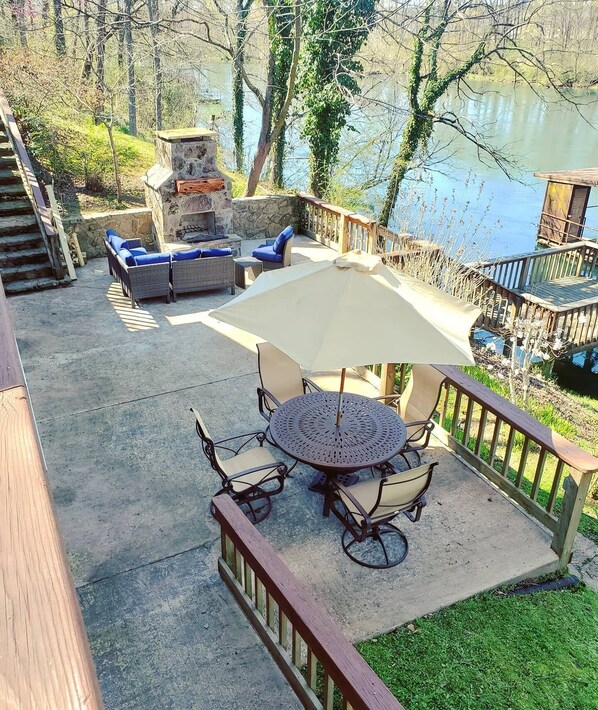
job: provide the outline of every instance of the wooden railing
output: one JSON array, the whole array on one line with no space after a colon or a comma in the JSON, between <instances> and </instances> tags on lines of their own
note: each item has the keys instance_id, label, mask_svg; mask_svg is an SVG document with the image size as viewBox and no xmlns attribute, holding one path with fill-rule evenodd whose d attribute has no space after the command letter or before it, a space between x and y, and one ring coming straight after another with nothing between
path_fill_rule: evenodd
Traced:
<instances>
[{"instance_id":1,"label":"wooden railing","mask_svg":"<svg viewBox=\"0 0 598 710\"><path fill-rule=\"evenodd\" d=\"M494 331L500 331L517 316L523 319L541 319L546 323L548 335L551 339L557 335L564 345L558 353L559 358L598 344L598 300L595 296L564 306L549 305L534 294L534 285L572 276L579 276L590 279L598 276L598 246L587 242L579 242L574 244L517 256L493 259L482 263L463 266L463 270L470 270L472 277L482 272L486 279L479 285L484 293L480 325Z\"/></svg>"},{"instance_id":2,"label":"wooden railing","mask_svg":"<svg viewBox=\"0 0 598 710\"><path fill-rule=\"evenodd\" d=\"M573 544L593 474L598 470L598 459L536 420L456 367L450 366L435 366L446 377L441 393L435 434L469 464L493 483L515 502L553 533L551 547L559 557L561 567L565 567L570 561ZM395 390L395 365L385 365L378 381L381 394L392 394Z\"/></svg>"},{"instance_id":3,"label":"wooden railing","mask_svg":"<svg viewBox=\"0 0 598 710\"><path fill-rule=\"evenodd\" d=\"M577 242L566 246L540 250L533 253L493 259L474 265L477 269L497 284L511 290L523 290L528 289L535 284L551 281L570 276L593 277L598 267L598 245L586 242Z\"/></svg>"},{"instance_id":4,"label":"wooden railing","mask_svg":"<svg viewBox=\"0 0 598 710\"><path fill-rule=\"evenodd\" d=\"M65 275L59 237L52 224L51 213L45 203L43 195L26 150L17 124L11 109L3 92L0 89L0 116L5 126L8 138L12 146L23 181L24 186L31 202L50 261L56 279L63 279Z\"/></svg>"},{"instance_id":5,"label":"wooden railing","mask_svg":"<svg viewBox=\"0 0 598 710\"><path fill-rule=\"evenodd\" d=\"M78 602L52 505L43 457L3 289L0 283L0 498L2 509L0 520L0 662L0 706L8 708L60 708L97 710L103 706Z\"/></svg>"},{"instance_id":6,"label":"wooden railing","mask_svg":"<svg viewBox=\"0 0 598 710\"><path fill-rule=\"evenodd\" d=\"M278 557L274 549L245 517L229 496L220 496L213 499L215 516L221 527L221 557L219 561L219 572L303 704L307 708L332 710L333 706L357 710L400 710L401 706L381 680L361 657L349 641L344 637L330 618Z\"/></svg>"},{"instance_id":7,"label":"wooden railing","mask_svg":"<svg viewBox=\"0 0 598 710\"><path fill-rule=\"evenodd\" d=\"M585 220L581 223L565 217L555 215L542 211L540 217L537 234L537 238L543 242L564 244L580 240L582 238L595 240L598 239L598 229L586 225ZM577 234L573 234L569 227L576 227ZM557 222L561 223L562 227L557 229ZM552 235L558 234L558 239ZM587 232L592 232L588 236Z\"/></svg>"},{"instance_id":8,"label":"wooden railing","mask_svg":"<svg viewBox=\"0 0 598 710\"><path fill-rule=\"evenodd\" d=\"M380 225L374 220L359 214L316 198L305 193L298 193L301 206L301 218L300 227L304 234L319 242L336 249L342 253L356 249L369 253L385 253L407 248L412 235L398 234Z\"/></svg>"}]
</instances>

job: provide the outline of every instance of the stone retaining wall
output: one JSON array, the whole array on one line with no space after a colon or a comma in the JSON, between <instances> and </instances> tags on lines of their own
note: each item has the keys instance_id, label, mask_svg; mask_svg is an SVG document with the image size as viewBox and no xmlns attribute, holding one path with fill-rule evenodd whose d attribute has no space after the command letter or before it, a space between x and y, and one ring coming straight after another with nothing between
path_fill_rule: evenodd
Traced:
<instances>
[{"instance_id":1,"label":"stone retaining wall","mask_svg":"<svg viewBox=\"0 0 598 710\"><path fill-rule=\"evenodd\" d=\"M66 233L76 233L82 251L87 254L87 259L104 256L105 252L103 242L106 229L112 228L124 237L139 238L148 249L156 249L152 227L152 216L149 208L137 208L103 213L89 213L79 216L67 217L63 220ZM297 230L299 210L299 199L293 195L272 195L249 198L233 198L233 232L245 239L275 238L286 226L293 225Z\"/></svg>"},{"instance_id":2,"label":"stone retaining wall","mask_svg":"<svg viewBox=\"0 0 598 710\"><path fill-rule=\"evenodd\" d=\"M100 213L89 213L74 217L67 217L63 220L65 231L76 234L82 251L86 253L88 259L104 256L103 238L107 229L111 228L124 236L141 239L147 249L154 247L154 239L152 231L152 218L151 211L147 208L131 209Z\"/></svg>"},{"instance_id":3,"label":"stone retaining wall","mask_svg":"<svg viewBox=\"0 0 598 710\"><path fill-rule=\"evenodd\" d=\"M270 195L248 198L233 198L233 232L246 239L275 238L287 225L293 225L297 230L299 213L299 198L295 195Z\"/></svg>"}]
</instances>

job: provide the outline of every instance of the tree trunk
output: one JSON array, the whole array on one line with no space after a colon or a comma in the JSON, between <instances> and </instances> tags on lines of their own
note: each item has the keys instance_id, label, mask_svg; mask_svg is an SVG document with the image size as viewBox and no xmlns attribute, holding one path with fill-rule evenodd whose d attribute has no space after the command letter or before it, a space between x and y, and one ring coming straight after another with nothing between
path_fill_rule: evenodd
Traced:
<instances>
[{"instance_id":1,"label":"tree trunk","mask_svg":"<svg viewBox=\"0 0 598 710\"><path fill-rule=\"evenodd\" d=\"M272 161L272 182L275 187L280 189L284 188L284 162L286 143L286 123L282 129L279 136L274 145Z\"/></svg>"},{"instance_id":2,"label":"tree trunk","mask_svg":"<svg viewBox=\"0 0 598 710\"><path fill-rule=\"evenodd\" d=\"M105 48L107 37L106 18L107 0L98 0L98 12L96 20L97 33L96 46L96 86L102 97L102 104L98 107L100 112L103 111L103 100L105 96Z\"/></svg>"},{"instance_id":3,"label":"tree trunk","mask_svg":"<svg viewBox=\"0 0 598 710\"><path fill-rule=\"evenodd\" d=\"M66 45L62 15L62 0L53 0L54 12L54 35L56 52L58 56L64 56L66 53Z\"/></svg>"},{"instance_id":4,"label":"tree trunk","mask_svg":"<svg viewBox=\"0 0 598 710\"><path fill-rule=\"evenodd\" d=\"M28 45L27 40L27 36L25 22L25 4L24 0L16 0L10 5L11 9L11 18L15 32L19 37L21 48L27 48Z\"/></svg>"},{"instance_id":5,"label":"tree trunk","mask_svg":"<svg viewBox=\"0 0 598 710\"><path fill-rule=\"evenodd\" d=\"M159 31L159 18L157 0L147 0L148 12L150 23L150 32L152 44L152 53L154 76L154 97L155 119L155 126L156 130L161 130L163 126L162 109L162 68L160 51L158 35Z\"/></svg>"},{"instance_id":6,"label":"tree trunk","mask_svg":"<svg viewBox=\"0 0 598 710\"><path fill-rule=\"evenodd\" d=\"M124 0L124 29L128 84L128 99L129 131L130 135L137 136L136 97L135 68L133 50L132 23L132 0Z\"/></svg>"},{"instance_id":7,"label":"tree trunk","mask_svg":"<svg viewBox=\"0 0 598 710\"><path fill-rule=\"evenodd\" d=\"M241 173L244 168L244 99L243 80L244 48L247 31L247 17L253 0L237 0L236 9L237 20L235 34L235 45L233 61L233 79L232 83L234 150L236 169Z\"/></svg>"},{"instance_id":8,"label":"tree trunk","mask_svg":"<svg viewBox=\"0 0 598 710\"><path fill-rule=\"evenodd\" d=\"M82 73L84 79L89 80L91 76L91 70L92 72L94 53L89 24L89 15L87 10L83 11L84 21L84 28L85 56Z\"/></svg>"},{"instance_id":9,"label":"tree trunk","mask_svg":"<svg viewBox=\"0 0 598 710\"><path fill-rule=\"evenodd\" d=\"M111 152L116 190L118 203L122 203L122 189L119 170L118 157L115 145L113 133L113 122L114 118L113 113L113 107L111 107L111 112L109 120L103 122L107 130Z\"/></svg>"},{"instance_id":10,"label":"tree trunk","mask_svg":"<svg viewBox=\"0 0 598 710\"><path fill-rule=\"evenodd\" d=\"M378 223L387 228L393 210L395 206L400 186L403 179L416 152L419 142L419 137L423 132L426 123L426 119L416 115L412 115L409 119L403 133L399 153L394 163L383 206L378 219Z\"/></svg>"}]
</instances>

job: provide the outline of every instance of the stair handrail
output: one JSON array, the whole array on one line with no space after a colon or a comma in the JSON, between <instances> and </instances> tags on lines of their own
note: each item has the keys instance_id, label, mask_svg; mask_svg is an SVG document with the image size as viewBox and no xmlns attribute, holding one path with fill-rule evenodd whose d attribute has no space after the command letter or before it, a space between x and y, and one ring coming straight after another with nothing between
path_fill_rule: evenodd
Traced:
<instances>
[{"instance_id":1,"label":"stair handrail","mask_svg":"<svg viewBox=\"0 0 598 710\"><path fill-rule=\"evenodd\" d=\"M31 201L35 216L39 226L41 235L56 279L63 279L65 275L60 248L59 237L53 226L50 211L46 205L40 186L34 171L17 124L4 92L0 88L0 116L6 128L7 136L13 149L25 189Z\"/></svg>"}]
</instances>

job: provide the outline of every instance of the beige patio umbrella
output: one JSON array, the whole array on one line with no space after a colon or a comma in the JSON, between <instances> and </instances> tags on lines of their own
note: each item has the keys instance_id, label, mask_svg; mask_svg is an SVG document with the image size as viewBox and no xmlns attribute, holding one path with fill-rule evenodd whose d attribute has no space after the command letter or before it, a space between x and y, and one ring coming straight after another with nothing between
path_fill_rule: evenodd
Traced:
<instances>
[{"instance_id":1,"label":"beige patio umbrella","mask_svg":"<svg viewBox=\"0 0 598 710\"><path fill-rule=\"evenodd\" d=\"M306 263L263 273L247 291L211 313L212 317L263 338L280 349L309 371L342 369L341 392L343 388L345 367L376 363L403 362L418 364L473 364L474 360L469 343L469 332L480 312L478 308L411 277L389 270L378 257L350 252L330 260Z\"/></svg>"}]
</instances>

